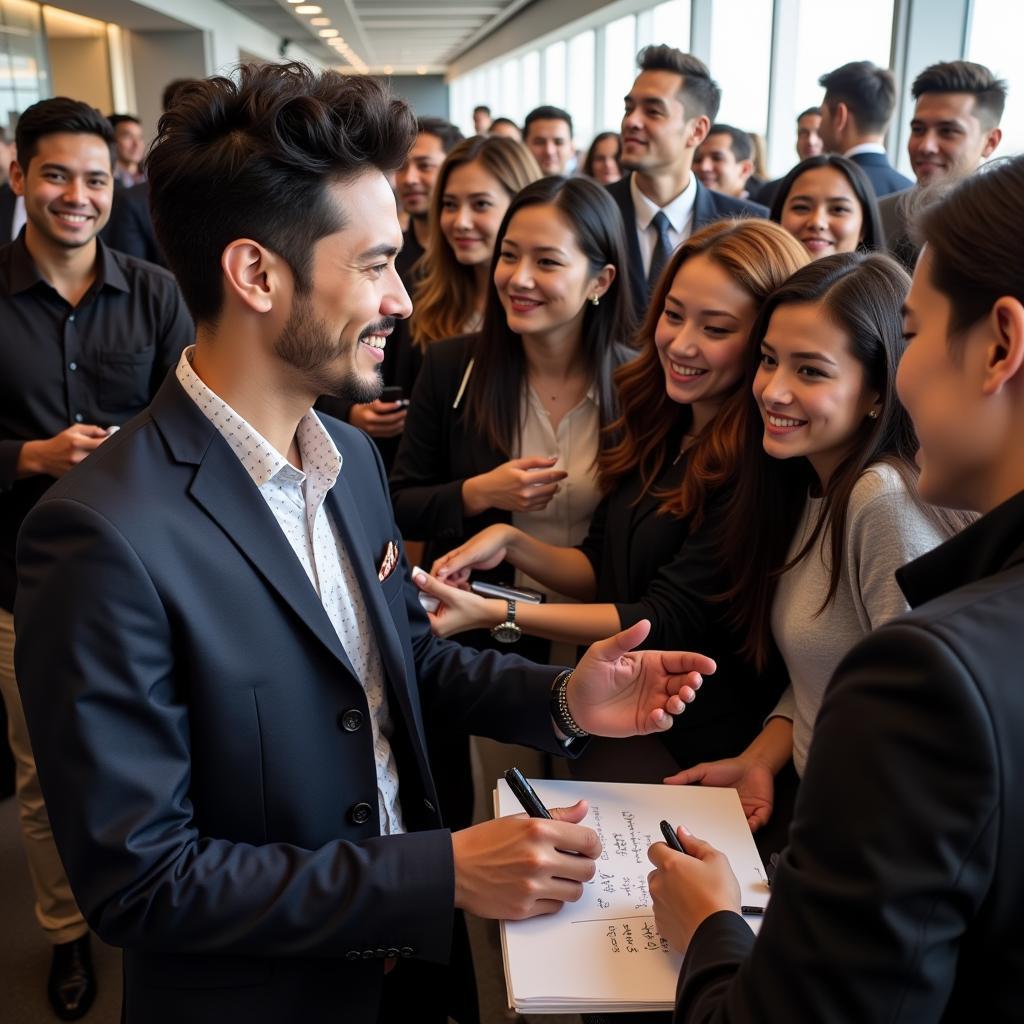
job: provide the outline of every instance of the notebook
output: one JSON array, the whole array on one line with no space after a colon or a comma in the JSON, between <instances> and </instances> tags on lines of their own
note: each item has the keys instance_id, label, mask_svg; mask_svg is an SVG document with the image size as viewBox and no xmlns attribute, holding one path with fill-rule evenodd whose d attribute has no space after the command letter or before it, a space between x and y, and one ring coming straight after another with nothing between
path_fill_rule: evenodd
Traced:
<instances>
[{"instance_id":1,"label":"notebook","mask_svg":"<svg viewBox=\"0 0 1024 1024\"><path fill-rule=\"evenodd\" d=\"M583 823L598 832L603 848L595 876L578 902L564 905L558 913L523 921L501 923L502 952L510 1007L525 1013L585 1013L672 1010L682 957L658 934L646 879L653 867L646 854L651 843L662 840L659 824L662 818L685 827L725 853L740 883L743 905L766 906L769 887L736 790L679 786L599 783L553 780L530 780L545 806L568 806L585 797L590 807ZM497 817L523 812L518 802L502 778L495 793ZM761 918L746 918L756 932Z\"/></svg>"}]
</instances>

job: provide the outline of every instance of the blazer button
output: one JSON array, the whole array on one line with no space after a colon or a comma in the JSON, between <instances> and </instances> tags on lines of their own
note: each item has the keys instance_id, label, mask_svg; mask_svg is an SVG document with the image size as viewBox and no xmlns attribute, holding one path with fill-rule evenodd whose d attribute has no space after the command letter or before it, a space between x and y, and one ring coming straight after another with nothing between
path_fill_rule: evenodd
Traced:
<instances>
[{"instance_id":1,"label":"blazer button","mask_svg":"<svg viewBox=\"0 0 1024 1024\"><path fill-rule=\"evenodd\" d=\"M351 823L357 825L361 825L365 824L370 820L373 810L370 804L365 802L359 802L352 807L349 811L348 816Z\"/></svg>"},{"instance_id":2,"label":"blazer button","mask_svg":"<svg viewBox=\"0 0 1024 1024\"><path fill-rule=\"evenodd\" d=\"M353 733L357 731L362 727L364 718L362 712L357 709L348 709L338 715L338 722L341 729L346 732Z\"/></svg>"}]
</instances>

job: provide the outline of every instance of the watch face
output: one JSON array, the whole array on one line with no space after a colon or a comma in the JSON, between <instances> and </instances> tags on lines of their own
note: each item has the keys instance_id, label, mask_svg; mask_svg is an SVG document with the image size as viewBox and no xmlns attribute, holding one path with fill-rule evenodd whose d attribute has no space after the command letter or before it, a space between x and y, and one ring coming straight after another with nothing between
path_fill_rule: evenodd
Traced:
<instances>
[{"instance_id":1,"label":"watch face","mask_svg":"<svg viewBox=\"0 0 1024 1024\"><path fill-rule=\"evenodd\" d=\"M521 628L513 622L504 622L493 628L491 632L493 637L500 642L505 643L513 643L517 641L521 638L522 632Z\"/></svg>"}]
</instances>

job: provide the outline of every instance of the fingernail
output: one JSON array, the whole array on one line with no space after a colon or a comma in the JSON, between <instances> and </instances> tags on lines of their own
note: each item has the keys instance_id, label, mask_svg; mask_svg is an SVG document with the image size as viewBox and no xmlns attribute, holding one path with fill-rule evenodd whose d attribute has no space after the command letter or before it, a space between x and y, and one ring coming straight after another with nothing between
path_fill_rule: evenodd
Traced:
<instances>
[{"instance_id":1,"label":"fingernail","mask_svg":"<svg viewBox=\"0 0 1024 1024\"><path fill-rule=\"evenodd\" d=\"M686 836L691 836L692 834L686 826L681 824L680 828Z\"/></svg>"}]
</instances>

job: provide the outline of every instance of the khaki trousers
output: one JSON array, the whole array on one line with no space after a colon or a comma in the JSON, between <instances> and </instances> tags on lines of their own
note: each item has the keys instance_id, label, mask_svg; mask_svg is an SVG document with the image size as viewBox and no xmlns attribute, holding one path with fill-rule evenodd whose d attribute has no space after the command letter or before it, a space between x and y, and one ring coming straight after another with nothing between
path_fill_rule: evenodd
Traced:
<instances>
[{"instance_id":1,"label":"khaki trousers","mask_svg":"<svg viewBox=\"0 0 1024 1024\"><path fill-rule=\"evenodd\" d=\"M8 611L0 608L0 687L8 716L8 735L16 766L16 792L23 840L36 899L35 913L39 922L51 943L56 944L73 941L86 933L88 928L73 898L69 883L55 845L38 779L14 669L14 645L15 639L13 617Z\"/></svg>"}]
</instances>

